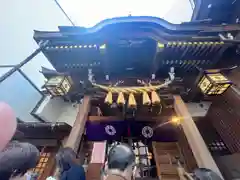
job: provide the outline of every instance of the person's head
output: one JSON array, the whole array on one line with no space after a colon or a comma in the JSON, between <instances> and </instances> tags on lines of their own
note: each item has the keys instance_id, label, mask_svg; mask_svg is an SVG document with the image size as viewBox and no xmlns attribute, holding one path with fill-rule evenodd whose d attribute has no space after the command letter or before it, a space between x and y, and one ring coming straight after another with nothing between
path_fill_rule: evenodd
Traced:
<instances>
[{"instance_id":1,"label":"person's head","mask_svg":"<svg viewBox=\"0 0 240 180\"><path fill-rule=\"evenodd\" d=\"M58 166L60 170L60 173L64 173L62 172L69 170L73 164L74 165L76 162L75 163L76 159L76 154L71 148L68 147L60 149L56 156L57 167Z\"/></svg>"},{"instance_id":2,"label":"person's head","mask_svg":"<svg viewBox=\"0 0 240 180\"><path fill-rule=\"evenodd\" d=\"M0 180L2 176L3 177L8 178L12 176L21 176L25 174L28 170L35 167L39 159L39 150L33 145L28 143L12 142L6 146L6 147L0 154Z\"/></svg>"}]
</instances>

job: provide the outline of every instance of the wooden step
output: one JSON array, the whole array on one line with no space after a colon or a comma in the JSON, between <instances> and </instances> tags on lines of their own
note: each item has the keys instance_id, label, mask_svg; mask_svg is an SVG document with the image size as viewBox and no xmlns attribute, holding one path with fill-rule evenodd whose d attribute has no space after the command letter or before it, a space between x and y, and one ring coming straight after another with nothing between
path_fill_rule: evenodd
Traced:
<instances>
[{"instance_id":1,"label":"wooden step","mask_svg":"<svg viewBox=\"0 0 240 180\"><path fill-rule=\"evenodd\" d=\"M159 180L159 178L145 177L139 177L135 178L135 180Z\"/></svg>"},{"instance_id":2,"label":"wooden step","mask_svg":"<svg viewBox=\"0 0 240 180\"><path fill-rule=\"evenodd\" d=\"M159 179L164 180L180 180L179 176L177 175L161 175L161 178Z\"/></svg>"},{"instance_id":3,"label":"wooden step","mask_svg":"<svg viewBox=\"0 0 240 180\"><path fill-rule=\"evenodd\" d=\"M162 143L160 142L154 142L156 147L160 149L173 149L177 148L177 143L173 142Z\"/></svg>"},{"instance_id":4,"label":"wooden step","mask_svg":"<svg viewBox=\"0 0 240 180\"><path fill-rule=\"evenodd\" d=\"M160 167L159 172L163 175L177 175L178 174L177 169L176 167L170 164L160 164Z\"/></svg>"},{"instance_id":5,"label":"wooden step","mask_svg":"<svg viewBox=\"0 0 240 180\"><path fill-rule=\"evenodd\" d=\"M157 158L159 163L162 164L168 164L172 162L172 158L170 154L163 154L159 155L155 158Z\"/></svg>"},{"instance_id":6,"label":"wooden step","mask_svg":"<svg viewBox=\"0 0 240 180\"><path fill-rule=\"evenodd\" d=\"M159 155L170 154L170 155L176 157L174 156L179 156L180 153L179 152L177 149L165 150L160 149L162 150L158 149L156 149L156 153Z\"/></svg>"},{"instance_id":7,"label":"wooden step","mask_svg":"<svg viewBox=\"0 0 240 180\"><path fill-rule=\"evenodd\" d=\"M158 175L159 176L161 180L178 180L180 179L178 175L177 166L177 161L176 157L180 157L180 153L178 148L177 143L165 143L153 142L153 148L154 156L156 163Z\"/></svg>"}]
</instances>

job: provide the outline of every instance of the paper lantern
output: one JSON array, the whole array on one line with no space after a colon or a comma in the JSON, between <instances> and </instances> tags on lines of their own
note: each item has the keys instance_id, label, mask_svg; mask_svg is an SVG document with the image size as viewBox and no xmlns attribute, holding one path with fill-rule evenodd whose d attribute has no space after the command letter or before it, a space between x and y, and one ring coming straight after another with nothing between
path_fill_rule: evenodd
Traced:
<instances>
[{"instance_id":1,"label":"paper lantern","mask_svg":"<svg viewBox=\"0 0 240 180\"><path fill-rule=\"evenodd\" d=\"M151 94L152 104L159 104L161 100L160 99L157 93L155 92L157 91L152 91Z\"/></svg>"},{"instance_id":2,"label":"paper lantern","mask_svg":"<svg viewBox=\"0 0 240 180\"><path fill-rule=\"evenodd\" d=\"M198 86L203 93L207 95L219 95L225 92L232 84L233 83L229 80L223 75L219 72L215 71L217 72L209 71L205 71L204 75L203 76L200 81L199 80Z\"/></svg>"},{"instance_id":3,"label":"paper lantern","mask_svg":"<svg viewBox=\"0 0 240 180\"><path fill-rule=\"evenodd\" d=\"M120 105L124 105L125 104L125 100L124 96L122 92L119 92L117 100L117 103Z\"/></svg>"},{"instance_id":4,"label":"paper lantern","mask_svg":"<svg viewBox=\"0 0 240 180\"><path fill-rule=\"evenodd\" d=\"M63 76L57 76L50 78L46 83L44 86L52 96L63 96L68 93L71 87L71 83L70 82L69 77Z\"/></svg>"},{"instance_id":5,"label":"paper lantern","mask_svg":"<svg viewBox=\"0 0 240 180\"><path fill-rule=\"evenodd\" d=\"M131 94L130 92L128 102L128 107L132 107L132 108L137 106L137 104L134 96L132 92Z\"/></svg>"},{"instance_id":6,"label":"paper lantern","mask_svg":"<svg viewBox=\"0 0 240 180\"><path fill-rule=\"evenodd\" d=\"M149 97L147 92L143 92L142 97L143 101L142 99L143 103L143 105L150 105L151 103L151 101Z\"/></svg>"},{"instance_id":7,"label":"paper lantern","mask_svg":"<svg viewBox=\"0 0 240 180\"><path fill-rule=\"evenodd\" d=\"M113 103L112 92L109 91L106 97L104 102L108 104L112 104Z\"/></svg>"},{"instance_id":8,"label":"paper lantern","mask_svg":"<svg viewBox=\"0 0 240 180\"><path fill-rule=\"evenodd\" d=\"M1 102L0 105L0 152L3 149L12 138L15 133L17 125L16 118L14 113L11 107L5 103Z\"/></svg>"}]
</instances>

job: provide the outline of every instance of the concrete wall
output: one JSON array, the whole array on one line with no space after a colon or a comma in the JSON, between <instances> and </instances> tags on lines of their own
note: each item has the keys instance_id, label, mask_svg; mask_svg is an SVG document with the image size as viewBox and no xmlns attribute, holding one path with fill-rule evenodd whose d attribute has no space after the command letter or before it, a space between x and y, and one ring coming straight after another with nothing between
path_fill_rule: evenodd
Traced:
<instances>
[{"instance_id":1,"label":"concrete wall","mask_svg":"<svg viewBox=\"0 0 240 180\"><path fill-rule=\"evenodd\" d=\"M74 108L71 103L65 102L60 98L55 98L51 99L50 96L47 96L43 102L41 104L36 112L36 114L42 118L44 120L48 122L64 122L70 125L71 126L73 126L74 123L78 112L78 106L77 104Z\"/></svg>"},{"instance_id":2,"label":"concrete wall","mask_svg":"<svg viewBox=\"0 0 240 180\"><path fill-rule=\"evenodd\" d=\"M33 39L33 30L41 30L52 31L57 30L58 25L71 25L68 20L53 0L6 0L0 2L0 25L1 29L0 38L1 39L0 44L0 65L7 64L17 64L22 61L34 51L38 46ZM33 82L39 87L44 84L44 78L39 72L41 66L52 67L42 53L36 57L29 63L25 65L22 69Z\"/></svg>"},{"instance_id":3,"label":"concrete wall","mask_svg":"<svg viewBox=\"0 0 240 180\"><path fill-rule=\"evenodd\" d=\"M198 103L186 103L186 105L188 109L188 110L192 117L204 117L206 115L211 104L211 102L202 102Z\"/></svg>"}]
</instances>

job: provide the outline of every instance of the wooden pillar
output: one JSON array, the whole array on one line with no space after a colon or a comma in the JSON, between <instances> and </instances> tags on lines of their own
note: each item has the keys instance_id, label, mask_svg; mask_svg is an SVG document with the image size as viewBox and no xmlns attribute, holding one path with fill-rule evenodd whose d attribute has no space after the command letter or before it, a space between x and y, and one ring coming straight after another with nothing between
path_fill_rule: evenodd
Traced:
<instances>
[{"instance_id":1,"label":"wooden pillar","mask_svg":"<svg viewBox=\"0 0 240 180\"><path fill-rule=\"evenodd\" d=\"M193 172L198 166L192 151L190 147L187 139L181 127L180 129L179 127L178 132L178 146L182 156L183 156L184 163L185 165L184 167L187 172Z\"/></svg>"},{"instance_id":2,"label":"wooden pillar","mask_svg":"<svg viewBox=\"0 0 240 180\"><path fill-rule=\"evenodd\" d=\"M68 137L63 143L63 147L68 147L72 148L77 154L76 150L77 151L80 144L83 133L84 133L86 121L87 121L88 115L90 108L90 96L84 96L82 104L79 105L79 108L77 116L73 126L70 133ZM56 167L56 168L53 174L54 174L55 178L59 176L58 172L59 173L58 167Z\"/></svg>"},{"instance_id":3,"label":"wooden pillar","mask_svg":"<svg viewBox=\"0 0 240 180\"><path fill-rule=\"evenodd\" d=\"M189 112L185 104L180 96L174 96L174 108L178 116L181 117L181 125L192 151L197 163L198 167L202 168L206 168L210 169L216 173L221 177L222 177L222 175L217 166L208 149L204 141Z\"/></svg>"},{"instance_id":4,"label":"wooden pillar","mask_svg":"<svg viewBox=\"0 0 240 180\"><path fill-rule=\"evenodd\" d=\"M101 179L101 170L105 162L106 146L107 142L105 141L103 142L94 142L93 147L91 158L91 160L88 166L86 177L86 180L97 180Z\"/></svg>"},{"instance_id":5,"label":"wooden pillar","mask_svg":"<svg viewBox=\"0 0 240 180\"><path fill-rule=\"evenodd\" d=\"M65 144L64 147L69 147L73 149L75 151L77 151L78 148L81 140L82 134L84 133L85 127L86 122L88 117L88 113L90 108L90 97L88 96L84 96L83 103L79 105L79 110L75 121L71 131Z\"/></svg>"}]
</instances>

